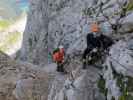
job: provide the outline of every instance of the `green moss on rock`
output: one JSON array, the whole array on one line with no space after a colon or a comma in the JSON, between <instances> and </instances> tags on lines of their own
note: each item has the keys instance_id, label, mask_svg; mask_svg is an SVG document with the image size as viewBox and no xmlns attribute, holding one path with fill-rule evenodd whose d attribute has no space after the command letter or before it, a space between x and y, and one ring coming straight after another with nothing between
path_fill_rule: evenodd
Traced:
<instances>
[{"instance_id":1,"label":"green moss on rock","mask_svg":"<svg viewBox=\"0 0 133 100\"><path fill-rule=\"evenodd\" d=\"M119 100L133 100L133 95L131 95L133 92L133 78L129 76L125 76L116 72L117 71L113 71L114 78L117 80L117 85L120 89L121 93L121 97L120 95Z\"/></svg>"},{"instance_id":2,"label":"green moss on rock","mask_svg":"<svg viewBox=\"0 0 133 100\"><path fill-rule=\"evenodd\" d=\"M127 7L127 11L132 11L133 9L133 1L131 0L128 5Z\"/></svg>"},{"instance_id":3,"label":"green moss on rock","mask_svg":"<svg viewBox=\"0 0 133 100\"><path fill-rule=\"evenodd\" d=\"M120 95L119 100L133 100L133 94L132 96L133 92L133 77L127 76L122 75L124 74L118 73L116 72L115 69L112 68L114 79L116 79L117 86L119 87L121 92L121 97Z\"/></svg>"},{"instance_id":4,"label":"green moss on rock","mask_svg":"<svg viewBox=\"0 0 133 100\"><path fill-rule=\"evenodd\" d=\"M101 76L99 80L98 81L97 85L99 89L99 91L105 95L106 97L107 95L107 90L105 86L105 79Z\"/></svg>"},{"instance_id":5,"label":"green moss on rock","mask_svg":"<svg viewBox=\"0 0 133 100\"><path fill-rule=\"evenodd\" d=\"M30 48L32 48L32 39L30 37L29 40L28 40Z\"/></svg>"},{"instance_id":6,"label":"green moss on rock","mask_svg":"<svg viewBox=\"0 0 133 100\"><path fill-rule=\"evenodd\" d=\"M113 98L112 96L111 100L115 100L114 96Z\"/></svg>"},{"instance_id":7,"label":"green moss on rock","mask_svg":"<svg viewBox=\"0 0 133 100\"><path fill-rule=\"evenodd\" d=\"M119 98L119 100L133 100L133 96L130 94L126 95L121 95Z\"/></svg>"}]
</instances>

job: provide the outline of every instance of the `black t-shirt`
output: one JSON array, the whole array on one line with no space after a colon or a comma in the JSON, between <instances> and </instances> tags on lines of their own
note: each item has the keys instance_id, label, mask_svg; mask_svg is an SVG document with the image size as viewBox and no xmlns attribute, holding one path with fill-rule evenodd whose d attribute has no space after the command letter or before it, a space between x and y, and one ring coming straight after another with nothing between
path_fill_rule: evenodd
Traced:
<instances>
[{"instance_id":1,"label":"black t-shirt","mask_svg":"<svg viewBox=\"0 0 133 100\"><path fill-rule=\"evenodd\" d=\"M106 49L113 44L113 40L109 37L102 34L99 36L94 36L94 34L88 34L87 37L87 47L89 48L93 48L91 49L96 48L101 48Z\"/></svg>"},{"instance_id":2,"label":"black t-shirt","mask_svg":"<svg viewBox=\"0 0 133 100\"><path fill-rule=\"evenodd\" d=\"M87 47L96 48L96 47L100 47L101 45L99 40L97 36L96 38L93 34L88 34L87 37Z\"/></svg>"}]
</instances>

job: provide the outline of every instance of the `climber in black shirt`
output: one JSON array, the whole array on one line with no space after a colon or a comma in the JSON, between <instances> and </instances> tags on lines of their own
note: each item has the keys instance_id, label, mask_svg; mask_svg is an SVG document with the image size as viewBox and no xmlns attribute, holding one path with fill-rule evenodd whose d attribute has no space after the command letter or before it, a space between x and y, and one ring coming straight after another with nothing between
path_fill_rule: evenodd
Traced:
<instances>
[{"instance_id":1,"label":"climber in black shirt","mask_svg":"<svg viewBox=\"0 0 133 100\"><path fill-rule=\"evenodd\" d=\"M100 56L99 55L102 49L102 51L109 49L107 48L109 47L113 44L113 40L109 37L100 33L99 30L98 26L94 25L92 25L92 30L91 28L92 33L88 33L86 37L87 43L87 48L85 49L82 57L83 61L83 69L86 69L86 65L88 62L89 60L89 64L92 64L96 61L92 61L95 60L91 58L93 57L94 59L94 56L97 60Z\"/></svg>"}]
</instances>

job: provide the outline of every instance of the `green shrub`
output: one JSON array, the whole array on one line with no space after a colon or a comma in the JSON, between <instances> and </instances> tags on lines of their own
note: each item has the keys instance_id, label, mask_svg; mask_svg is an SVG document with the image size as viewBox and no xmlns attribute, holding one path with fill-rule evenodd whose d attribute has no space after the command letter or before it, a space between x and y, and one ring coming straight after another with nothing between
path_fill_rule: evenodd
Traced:
<instances>
[{"instance_id":1,"label":"green shrub","mask_svg":"<svg viewBox=\"0 0 133 100\"><path fill-rule=\"evenodd\" d=\"M132 1L128 4L127 9L127 11L132 11L133 9L133 1Z\"/></svg>"},{"instance_id":2,"label":"green shrub","mask_svg":"<svg viewBox=\"0 0 133 100\"><path fill-rule=\"evenodd\" d=\"M0 20L0 30L3 30L7 28L11 25L11 21L5 20Z\"/></svg>"},{"instance_id":3,"label":"green shrub","mask_svg":"<svg viewBox=\"0 0 133 100\"><path fill-rule=\"evenodd\" d=\"M4 42L3 40L1 44L0 42L0 50L4 52L9 51L7 50L11 49L12 46L16 44L14 43L17 43L19 40L21 36L21 33L19 32L13 32L15 33L10 33L5 37Z\"/></svg>"}]
</instances>

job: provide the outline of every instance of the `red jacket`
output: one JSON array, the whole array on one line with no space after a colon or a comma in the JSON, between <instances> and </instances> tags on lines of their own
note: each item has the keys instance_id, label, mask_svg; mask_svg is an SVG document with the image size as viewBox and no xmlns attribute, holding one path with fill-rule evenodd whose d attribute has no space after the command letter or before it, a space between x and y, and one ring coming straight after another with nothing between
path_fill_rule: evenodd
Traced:
<instances>
[{"instance_id":1,"label":"red jacket","mask_svg":"<svg viewBox=\"0 0 133 100\"><path fill-rule=\"evenodd\" d=\"M60 49L59 51L53 54L53 60L56 62L62 62L64 59L64 49Z\"/></svg>"}]
</instances>

